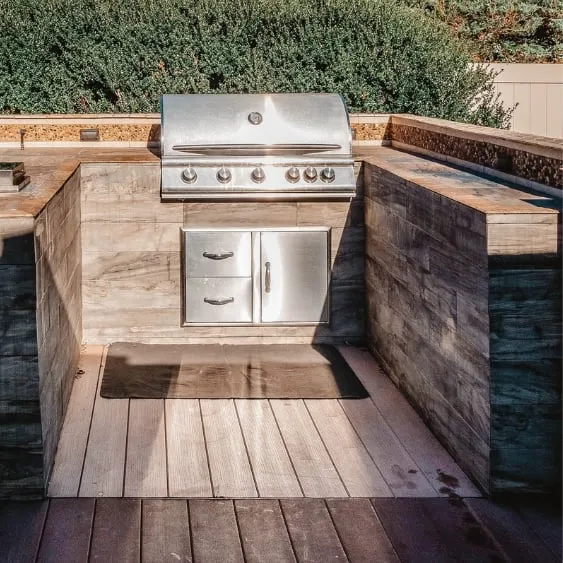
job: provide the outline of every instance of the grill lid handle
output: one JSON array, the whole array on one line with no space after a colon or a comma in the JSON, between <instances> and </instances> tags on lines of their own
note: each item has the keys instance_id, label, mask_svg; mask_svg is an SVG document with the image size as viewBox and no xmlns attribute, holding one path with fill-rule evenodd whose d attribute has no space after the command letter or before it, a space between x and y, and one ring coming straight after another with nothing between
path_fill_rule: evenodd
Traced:
<instances>
[{"instance_id":1,"label":"grill lid handle","mask_svg":"<svg viewBox=\"0 0 563 563\"><path fill-rule=\"evenodd\" d=\"M323 151L338 150L342 148L340 144L320 143L308 143L304 144L210 144L188 145L173 145L172 149L177 151L204 155L227 154L245 156L258 156L266 154L271 155L282 155L289 154L304 155Z\"/></svg>"}]
</instances>

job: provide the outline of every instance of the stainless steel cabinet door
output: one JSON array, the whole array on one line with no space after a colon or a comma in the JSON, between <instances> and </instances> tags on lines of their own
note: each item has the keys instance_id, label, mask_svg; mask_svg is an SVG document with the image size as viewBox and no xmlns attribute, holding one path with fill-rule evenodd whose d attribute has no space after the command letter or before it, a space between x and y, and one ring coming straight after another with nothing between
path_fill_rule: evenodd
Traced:
<instances>
[{"instance_id":1,"label":"stainless steel cabinet door","mask_svg":"<svg viewBox=\"0 0 563 563\"><path fill-rule=\"evenodd\" d=\"M261 232L261 323L309 323L328 322L329 305L328 300L328 231L280 231L278 232Z\"/></svg>"}]
</instances>

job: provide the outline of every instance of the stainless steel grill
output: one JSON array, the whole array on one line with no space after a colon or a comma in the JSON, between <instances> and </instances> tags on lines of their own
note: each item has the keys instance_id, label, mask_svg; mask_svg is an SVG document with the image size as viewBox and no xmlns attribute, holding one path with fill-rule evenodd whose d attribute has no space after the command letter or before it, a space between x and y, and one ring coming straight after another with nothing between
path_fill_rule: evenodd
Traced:
<instances>
[{"instance_id":1,"label":"stainless steel grill","mask_svg":"<svg viewBox=\"0 0 563 563\"><path fill-rule=\"evenodd\" d=\"M335 94L228 94L224 95L167 95L162 98L161 154L162 162L162 186L161 195L163 200L266 199L348 199L356 193L351 148L351 135L347 111L342 98Z\"/></svg>"}]
</instances>

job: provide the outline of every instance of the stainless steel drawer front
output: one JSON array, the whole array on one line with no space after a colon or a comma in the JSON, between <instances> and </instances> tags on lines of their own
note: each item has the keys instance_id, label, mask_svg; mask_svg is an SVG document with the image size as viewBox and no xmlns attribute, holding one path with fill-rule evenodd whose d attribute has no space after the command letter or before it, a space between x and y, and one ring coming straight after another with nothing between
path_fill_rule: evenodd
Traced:
<instances>
[{"instance_id":1,"label":"stainless steel drawer front","mask_svg":"<svg viewBox=\"0 0 563 563\"><path fill-rule=\"evenodd\" d=\"M185 243L185 275L190 278L219 277L251 277L251 233L243 231L224 231L206 232L184 231Z\"/></svg>"},{"instance_id":2,"label":"stainless steel drawer front","mask_svg":"<svg viewBox=\"0 0 563 563\"><path fill-rule=\"evenodd\" d=\"M252 278L248 278L186 278L185 305L185 314L184 323L252 323Z\"/></svg>"}]
</instances>

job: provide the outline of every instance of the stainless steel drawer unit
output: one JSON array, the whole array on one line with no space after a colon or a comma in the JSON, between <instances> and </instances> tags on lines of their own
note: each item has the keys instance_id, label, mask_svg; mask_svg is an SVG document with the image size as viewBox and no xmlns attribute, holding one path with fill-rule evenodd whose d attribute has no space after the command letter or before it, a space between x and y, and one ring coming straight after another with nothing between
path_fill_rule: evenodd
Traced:
<instances>
[{"instance_id":1,"label":"stainless steel drawer unit","mask_svg":"<svg viewBox=\"0 0 563 563\"><path fill-rule=\"evenodd\" d=\"M286 324L291 325L328 323L330 310L329 291L330 229L322 227L304 228L277 228L246 231L241 229L205 231L183 228L183 256L184 272L183 319L184 325L217 324L250 324L257 325Z\"/></svg>"}]
</instances>

